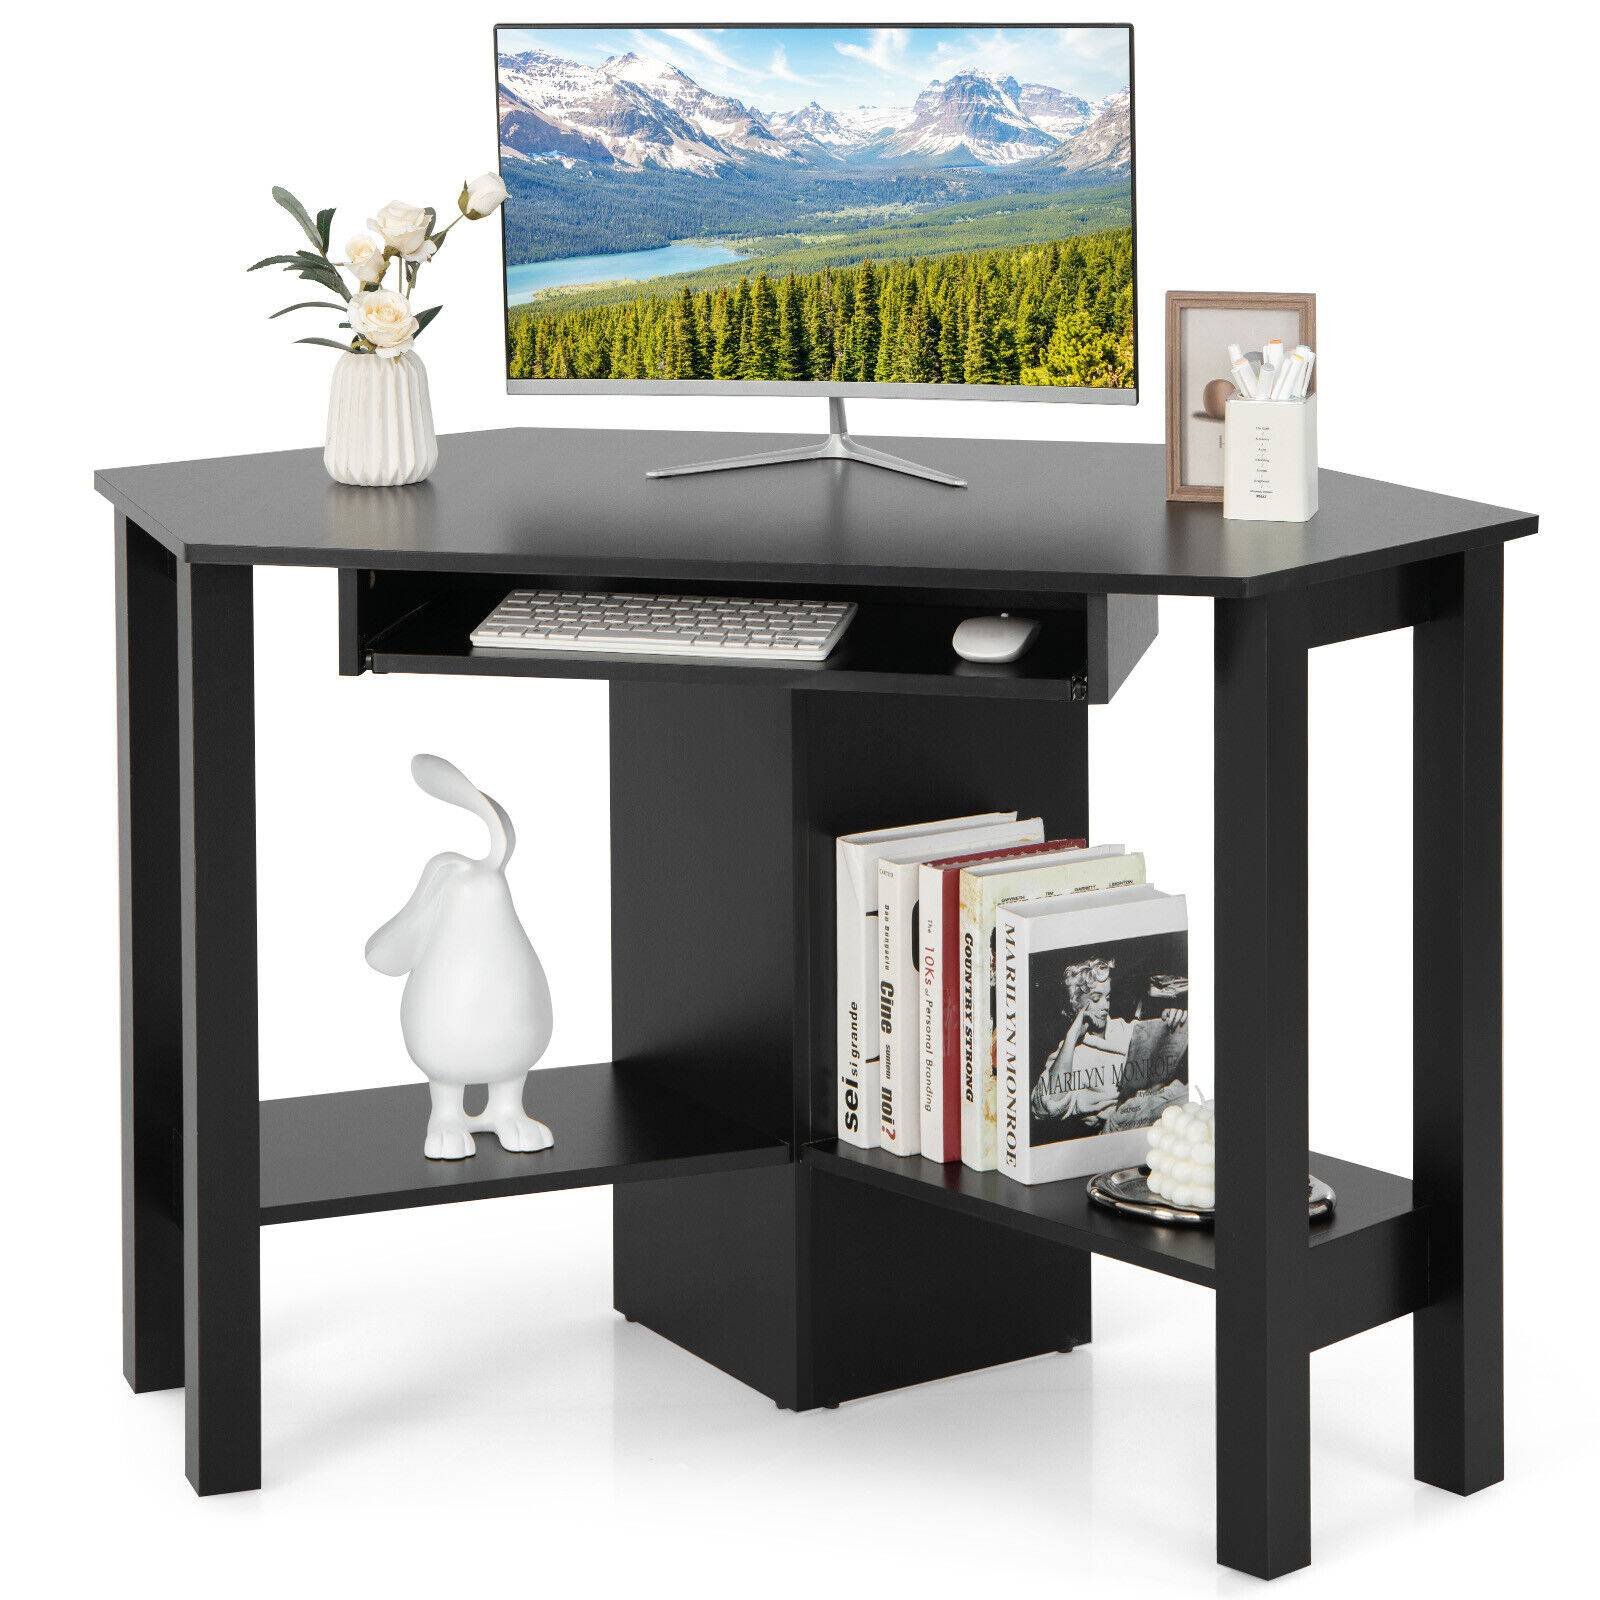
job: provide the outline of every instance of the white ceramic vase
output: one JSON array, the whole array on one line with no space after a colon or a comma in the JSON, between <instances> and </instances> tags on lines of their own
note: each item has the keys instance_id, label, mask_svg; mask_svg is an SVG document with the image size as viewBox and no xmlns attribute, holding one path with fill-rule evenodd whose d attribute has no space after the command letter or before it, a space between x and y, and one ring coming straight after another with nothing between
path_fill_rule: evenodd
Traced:
<instances>
[{"instance_id":1,"label":"white ceramic vase","mask_svg":"<svg viewBox=\"0 0 1600 1600\"><path fill-rule=\"evenodd\" d=\"M336 482L366 486L394 486L419 482L428 477L438 463L438 448L433 426L426 369L413 349L392 358L353 352L341 356L333 372L324 457L326 471Z\"/></svg>"}]
</instances>

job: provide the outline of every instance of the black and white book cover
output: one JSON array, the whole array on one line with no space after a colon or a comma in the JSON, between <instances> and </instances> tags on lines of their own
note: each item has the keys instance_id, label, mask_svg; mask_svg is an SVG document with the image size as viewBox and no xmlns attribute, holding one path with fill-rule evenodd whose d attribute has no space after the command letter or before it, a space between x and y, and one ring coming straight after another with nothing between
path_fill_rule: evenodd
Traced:
<instances>
[{"instance_id":1,"label":"black and white book cover","mask_svg":"<svg viewBox=\"0 0 1600 1600\"><path fill-rule=\"evenodd\" d=\"M1139 852L1127 852L1120 843L1089 847L1067 846L1052 854L974 865L961 871L959 930L961 986L961 1160L976 1170L993 1170L998 1164L998 1080L999 1074L997 912L1002 905L1074 897L1145 882L1145 860Z\"/></svg>"},{"instance_id":2,"label":"black and white book cover","mask_svg":"<svg viewBox=\"0 0 1600 1600\"><path fill-rule=\"evenodd\" d=\"M1188 946L1186 901L1147 885L1059 900L1002 907L997 925L1001 979L1000 1170L1022 1182L1035 1183L1082 1176L1143 1161L1149 1127L1169 1104L1188 1099Z\"/></svg>"}]
</instances>

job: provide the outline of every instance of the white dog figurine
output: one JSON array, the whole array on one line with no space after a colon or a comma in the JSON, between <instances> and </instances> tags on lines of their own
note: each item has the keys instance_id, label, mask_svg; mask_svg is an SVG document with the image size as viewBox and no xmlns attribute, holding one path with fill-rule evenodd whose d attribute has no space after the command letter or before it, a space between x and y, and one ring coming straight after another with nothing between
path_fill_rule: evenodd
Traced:
<instances>
[{"instance_id":1,"label":"white dog figurine","mask_svg":"<svg viewBox=\"0 0 1600 1600\"><path fill-rule=\"evenodd\" d=\"M552 1003L544 971L516 912L504 872L516 841L510 818L495 801L475 788L453 764L435 755L418 754L410 766L415 781L427 794L480 815L489 829L490 851L482 860L447 852L431 858L406 906L370 938L364 951L369 966L388 976L408 975L401 1003L401 1027L408 1054L429 1081L431 1105L423 1153L430 1159L459 1160L475 1154L474 1131L491 1131L507 1151L536 1152L553 1146L552 1130L523 1111L524 1078L545 1052L552 1034ZM467 1084L487 1083L487 1106L481 1115L468 1116L463 1100Z\"/></svg>"}]
</instances>

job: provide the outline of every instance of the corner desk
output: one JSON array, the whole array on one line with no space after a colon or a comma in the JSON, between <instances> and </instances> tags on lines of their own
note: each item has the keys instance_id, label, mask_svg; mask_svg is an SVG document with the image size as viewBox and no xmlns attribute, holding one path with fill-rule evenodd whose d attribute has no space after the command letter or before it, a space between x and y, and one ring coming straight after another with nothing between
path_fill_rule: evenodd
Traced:
<instances>
[{"instance_id":1,"label":"corner desk","mask_svg":"<svg viewBox=\"0 0 1600 1600\"><path fill-rule=\"evenodd\" d=\"M187 1476L201 1495L260 1486L260 1226L588 1184L613 1184L615 1307L790 1409L806 1409L1078 1344L1090 1338L1090 1256L1097 1252L1215 1290L1218 1560L1266 1578L1310 1561L1309 1358L1312 1350L1403 1315L1413 1317L1415 1476L1464 1495L1502 1477L1501 808L1503 542L1537 530L1533 516L1325 470L1316 520L1304 525L1225 522L1218 506L1167 503L1159 446L917 440L916 456L970 481L965 492L840 462L646 481L647 468L799 443L790 437L522 428L445 437L433 479L404 489L333 485L313 450L101 471L95 482L117 513L125 1376L135 1391L184 1386ZM558 1133L552 1152L509 1156L486 1138L464 1163L424 1160L425 1084L260 1102L258 1077L252 569L258 564L336 568L338 670L609 679L614 1062L540 1072L530 1102ZM1229 1039L1215 1066L1221 1115L1214 1233L1151 1227L1092 1208L1079 1181L1029 1188L990 1173L854 1148L835 1139L833 838L848 831L1004 806L1043 816L1051 835L1088 836L1087 705L1108 702L1156 636L1158 595L1207 595L1215 601L1215 1006ZM1307 650L1403 626L1414 629L1414 1153L1410 1180L1307 1151ZM844 597L861 608L850 634L824 665L795 667L474 652L467 632L514 585ZM1008 607L1042 618L1040 641L1009 667L962 664L947 643L962 615ZM1332 1222L1307 1225L1307 1162L1339 1195Z\"/></svg>"}]
</instances>

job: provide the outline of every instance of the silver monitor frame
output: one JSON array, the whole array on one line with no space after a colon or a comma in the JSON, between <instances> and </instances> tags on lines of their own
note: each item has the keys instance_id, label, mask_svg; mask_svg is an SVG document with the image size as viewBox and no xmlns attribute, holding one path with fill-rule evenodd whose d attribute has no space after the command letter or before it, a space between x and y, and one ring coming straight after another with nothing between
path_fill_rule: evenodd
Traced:
<instances>
[{"instance_id":1,"label":"silver monitor frame","mask_svg":"<svg viewBox=\"0 0 1600 1600\"><path fill-rule=\"evenodd\" d=\"M1130 98L1129 225L1133 242L1133 291L1134 387L1120 388L995 384L866 383L828 380L785 382L739 379L535 379L506 377L506 393L537 395L621 395L849 398L1063 404L1132 405L1139 403L1140 350L1138 285L1136 92L1134 58L1134 24L1125 22L1044 23L1040 22L948 22L933 24L894 22L892 26L1055 31L1063 27L1124 30L1128 37L1128 85ZM642 23L608 21L551 23L497 22L492 31L497 109L496 146L498 151L499 32L503 29L537 29L545 31L680 27L702 29L724 26L747 31L762 29L854 29L878 25L870 22L683 22L660 20ZM510 313L504 207L501 218L502 339L509 333Z\"/></svg>"}]
</instances>

